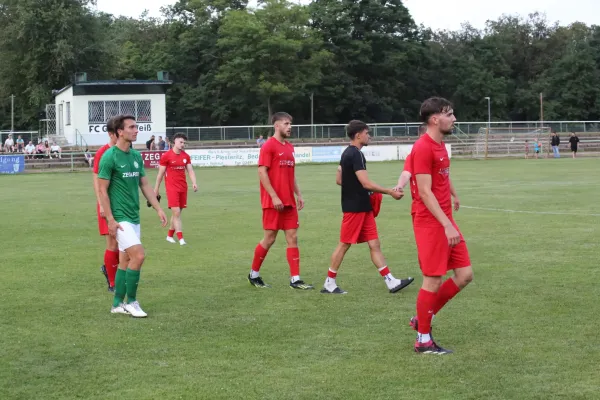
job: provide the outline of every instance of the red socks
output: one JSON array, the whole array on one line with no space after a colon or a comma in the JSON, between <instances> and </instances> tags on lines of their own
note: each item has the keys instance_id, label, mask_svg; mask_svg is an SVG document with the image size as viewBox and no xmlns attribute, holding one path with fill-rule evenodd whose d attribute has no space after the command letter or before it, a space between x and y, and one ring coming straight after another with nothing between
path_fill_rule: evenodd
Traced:
<instances>
[{"instance_id":1,"label":"red socks","mask_svg":"<svg viewBox=\"0 0 600 400\"><path fill-rule=\"evenodd\" d=\"M433 314L437 314L443 306L457 294L459 293L460 289L456 284L453 279L449 278L442 284L438 292L437 291L437 296L435 304L433 307Z\"/></svg>"},{"instance_id":2,"label":"red socks","mask_svg":"<svg viewBox=\"0 0 600 400\"><path fill-rule=\"evenodd\" d=\"M386 266L379 270L380 275L383 277L384 277L391 273L390 272L389 268Z\"/></svg>"},{"instance_id":3,"label":"red socks","mask_svg":"<svg viewBox=\"0 0 600 400\"><path fill-rule=\"evenodd\" d=\"M104 259L104 263L107 273L110 286L114 287L116 274L118 268L119 262L119 252L117 251L105 250Z\"/></svg>"},{"instance_id":4,"label":"red socks","mask_svg":"<svg viewBox=\"0 0 600 400\"><path fill-rule=\"evenodd\" d=\"M251 267L252 271L259 272L259 271L264 260L268 252L267 248L266 250L260 243L256 246L254 253L254 256Z\"/></svg>"},{"instance_id":5,"label":"red socks","mask_svg":"<svg viewBox=\"0 0 600 400\"><path fill-rule=\"evenodd\" d=\"M176 233L178 240L182 240L183 238L183 234L182 232L178 232Z\"/></svg>"},{"instance_id":6,"label":"red socks","mask_svg":"<svg viewBox=\"0 0 600 400\"><path fill-rule=\"evenodd\" d=\"M171 238L174 236L175 232L175 230L174 229L170 229L168 232L168 237L172 237Z\"/></svg>"},{"instance_id":7,"label":"red socks","mask_svg":"<svg viewBox=\"0 0 600 400\"><path fill-rule=\"evenodd\" d=\"M431 329L431 323L433 316L433 309L436 303L437 298L438 294L422 289L421 288L418 294L416 308L417 308L418 328L418 334L429 334Z\"/></svg>"},{"instance_id":8,"label":"red socks","mask_svg":"<svg viewBox=\"0 0 600 400\"><path fill-rule=\"evenodd\" d=\"M290 270L290 276L295 277L293 276L298 276L300 275L299 271L300 269L300 257L299 250L296 246L296 248L287 248L286 254Z\"/></svg>"},{"instance_id":9,"label":"red socks","mask_svg":"<svg viewBox=\"0 0 600 400\"><path fill-rule=\"evenodd\" d=\"M328 269L328 273L327 275L329 278L336 279L337 273L337 271L333 271L330 269Z\"/></svg>"}]
</instances>

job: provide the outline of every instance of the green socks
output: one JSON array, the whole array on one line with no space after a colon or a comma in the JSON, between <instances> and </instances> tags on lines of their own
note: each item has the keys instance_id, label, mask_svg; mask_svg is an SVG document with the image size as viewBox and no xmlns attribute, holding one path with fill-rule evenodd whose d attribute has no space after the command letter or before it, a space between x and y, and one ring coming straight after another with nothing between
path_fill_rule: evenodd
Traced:
<instances>
[{"instance_id":1,"label":"green socks","mask_svg":"<svg viewBox=\"0 0 600 400\"><path fill-rule=\"evenodd\" d=\"M140 271L130 270L132 269L126 269L126 281L127 303L129 304L136 301L136 296L138 285L140 278Z\"/></svg>"},{"instance_id":2,"label":"green socks","mask_svg":"<svg viewBox=\"0 0 600 400\"><path fill-rule=\"evenodd\" d=\"M121 269L117 269L115 280L115 294L113 302L113 307L117 307L121 303L123 302L125 297L126 291L126 271ZM138 278L139 276L139 270L138 272Z\"/></svg>"}]
</instances>

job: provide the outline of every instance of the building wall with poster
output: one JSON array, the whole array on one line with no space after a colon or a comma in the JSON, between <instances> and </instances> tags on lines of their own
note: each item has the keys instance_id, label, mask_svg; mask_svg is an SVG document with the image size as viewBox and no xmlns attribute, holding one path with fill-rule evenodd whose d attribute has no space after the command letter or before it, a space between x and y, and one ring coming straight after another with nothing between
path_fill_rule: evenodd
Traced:
<instances>
[{"instance_id":1,"label":"building wall with poster","mask_svg":"<svg viewBox=\"0 0 600 400\"><path fill-rule=\"evenodd\" d=\"M90 146L104 145L107 141L106 121L113 116L120 114L130 114L136 117L139 132L136 143L144 143L153 135L163 135L166 131L166 90L172 82L164 79L153 81L92 81L82 80L55 92L56 120L56 134L64 136L70 144L77 144L82 142Z\"/></svg>"}]
</instances>

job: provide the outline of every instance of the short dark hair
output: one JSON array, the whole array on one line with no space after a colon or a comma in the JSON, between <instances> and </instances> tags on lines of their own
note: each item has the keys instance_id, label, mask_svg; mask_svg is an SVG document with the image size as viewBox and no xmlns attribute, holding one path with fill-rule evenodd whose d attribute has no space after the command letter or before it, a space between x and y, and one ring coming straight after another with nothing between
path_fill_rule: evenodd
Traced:
<instances>
[{"instance_id":1,"label":"short dark hair","mask_svg":"<svg viewBox=\"0 0 600 400\"><path fill-rule=\"evenodd\" d=\"M116 117L112 117L108 119L106 123L107 127L107 130L109 133L116 134L115 128L115 124L114 119Z\"/></svg>"},{"instance_id":2,"label":"short dark hair","mask_svg":"<svg viewBox=\"0 0 600 400\"><path fill-rule=\"evenodd\" d=\"M352 140L354 140L355 136L359 133L365 130L365 129L368 130L369 128L367 124L359 120L351 120L347 125L345 128L347 136Z\"/></svg>"},{"instance_id":3,"label":"short dark hair","mask_svg":"<svg viewBox=\"0 0 600 400\"><path fill-rule=\"evenodd\" d=\"M181 138L185 140L186 141L188 140L187 136L183 133L176 133L173 137L172 139L173 143L176 139Z\"/></svg>"},{"instance_id":4,"label":"short dark hair","mask_svg":"<svg viewBox=\"0 0 600 400\"><path fill-rule=\"evenodd\" d=\"M423 122L427 123L432 115L441 113L446 112L453 107L452 103L448 100L444 98L440 97L431 97L423 102L420 108L420 117Z\"/></svg>"},{"instance_id":5,"label":"short dark hair","mask_svg":"<svg viewBox=\"0 0 600 400\"><path fill-rule=\"evenodd\" d=\"M279 121L281 120L288 119L291 121L293 121L293 119L291 115L285 112L277 112L273 114L271 118L271 123L274 124Z\"/></svg>"},{"instance_id":6,"label":"short dark hair","mask_svg":"<svg viewBox=\"0 0 600 400\"><path fill-rule=\"evenodd\" d=\"M124 121L127 120L136 120L134 116L132 115L126 114L122 114L114 117L113 118L113 124L115 135L116 133L118 137L118 131L119 129L123 130L124 128Z\"/></svg>"},{"instance_id":7,"label":"short dark hair","mask_svg":"<svg viewBox=\"0 0 600 400\"><path fill-rule=\"evenodd\" d=\"M418 133L419 135L424 134L427 130L427 125L424 123L420 125L418 129Z\"/></svg>"}]
</instances>

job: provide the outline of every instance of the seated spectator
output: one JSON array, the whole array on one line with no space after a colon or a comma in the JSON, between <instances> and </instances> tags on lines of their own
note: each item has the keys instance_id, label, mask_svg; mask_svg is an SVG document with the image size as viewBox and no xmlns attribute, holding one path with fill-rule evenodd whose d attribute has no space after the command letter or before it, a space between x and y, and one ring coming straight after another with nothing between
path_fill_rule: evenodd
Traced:
<instances>
[{"instance_id":1,"label":"seated spectator","mask_svg":"<svg viewBox=\"0 0 600 400\"><path fill-rule=\"evenodd\" d=\"M262 135L260 135L259 138L258 137L256 144L257 142L258 147L262 147L262 146L265 142L265 141Z\"/></svg>"},{"instance_id":2,"label":"seated spectator","mask_svg":"<svg viewBox=\"0 0 600 400\"><path fill-rule=\"evenodd\" d=\"M28 158L32 159L34 154L35 154L36 150L35 146L33 144L30 140L27 146L25 146L24 153L26 158Z\"/></svg>"},{"instance_id":3,"label":"seated spectator","mask_svg":"<svg viewBox=\"0 0 600 400\"><path fill-rule=\"evenodd\" d=\"M90 167L91 168L93 167L94 157L95 156L91 153L90 153L88 149L86 148L84 156Z\"/></svg>"},{"instance_id":4,"label":"seated spectator","mask_svg":"<svg viewBox=\"0 0 600 400\"><path fill-rule=\"evenodd\" d=\"M46 157L51 158L50 152L51 152L50 146L48 141L47 139L44 143Z\"/></svg>"},{"instance_id":5,"label":"seated spectator","mask_svg":"<svg viewBox=\"0 0 600 400\"><path fill-rule=\"evenodd\" d=\"M61 155L61 149L59 145L53 142L53 143L50 148L51 152L50 154L50 158L52 158L52 154L56 154L56 158L62 158Z\"/></svg>"},{"instance_id":6,"label":"seated spectator","mask_svg":"<svg viewBox=\"0 0 600 400\"><path fill-rule=\"evenodd\" d=\"M45 151L45 147L41 140L36 147L36 151L35 154L36 154L35 158L38 159L44 158Z\"/></svg>"},{"instance_id":7,"label":"seated spectator","mask_svg":"<svg viewBox=\"0 0 600 400\"><path fill-rule=\"evenodd\" d=\"M24 140L23 140L21 135L19 135L17 140L16 143L16 151L19 153L23 153L25 145L24 144Z\"/></svg>"},{"instance_id":8,"label":"seated spectator","mask_svg":"<svg viewBox=\"0 0 600 400\"><path fill-rule=\"evenodd\" d=\"M9 134L4 144L4 151L8 153L10 152L14 152L15 148L15 145L12 134Z\"/></svg>"}]
</instances>

